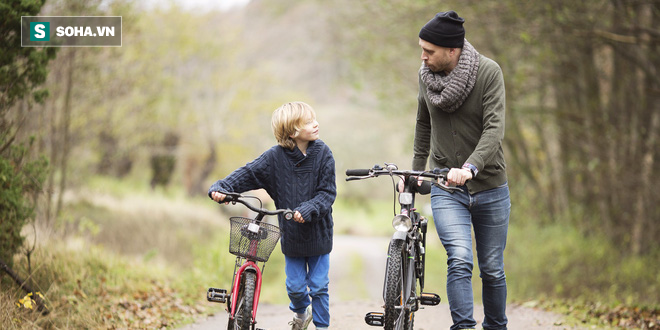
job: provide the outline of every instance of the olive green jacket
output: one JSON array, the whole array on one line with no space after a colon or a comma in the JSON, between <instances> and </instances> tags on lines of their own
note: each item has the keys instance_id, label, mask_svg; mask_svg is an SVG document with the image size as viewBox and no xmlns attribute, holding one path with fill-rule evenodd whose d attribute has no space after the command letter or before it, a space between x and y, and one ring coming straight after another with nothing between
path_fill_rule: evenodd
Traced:
<instances>
[{"instance_id":1,"label":"olive green jacket","mask_svg":"<svg viewBox=\"0 0 660 330\"><path fill-rule=\"evenodd\" d=\"M413 170L425 170L428 158L430 168L461 168L466 162L474 165L478 170L477 175L466 183L471 194L497 187L507 182L506 167L502 146L505 128L505 88L502 70L496 62L480 54L480 62L475 86L463 104L454 113L448 113L432 105L427 95L427 88L420 77L419 82L418 109L415 132L414 147Z\"/></svg>"}]
</instances>

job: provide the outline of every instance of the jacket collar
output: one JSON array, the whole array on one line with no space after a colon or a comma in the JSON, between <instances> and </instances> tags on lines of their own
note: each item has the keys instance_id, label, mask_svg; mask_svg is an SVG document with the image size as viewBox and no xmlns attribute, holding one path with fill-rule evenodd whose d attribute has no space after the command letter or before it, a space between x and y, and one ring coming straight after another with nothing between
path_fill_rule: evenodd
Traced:
<instances>
[{"instance_id":1,"label":"jacket collar","mask_svg":"<svg viewBox=\"0 0 660 330\"><path fill-rule=\"evenodd\" d=\"M307 156L305 156L297 146L292 149L283 148L285 153L289 159L291 159L296 165L301 163L307 158L316 154L320 148L321 144L317 142L318 140L310 141L307 150Z\"/></svg>"}]
</instances>

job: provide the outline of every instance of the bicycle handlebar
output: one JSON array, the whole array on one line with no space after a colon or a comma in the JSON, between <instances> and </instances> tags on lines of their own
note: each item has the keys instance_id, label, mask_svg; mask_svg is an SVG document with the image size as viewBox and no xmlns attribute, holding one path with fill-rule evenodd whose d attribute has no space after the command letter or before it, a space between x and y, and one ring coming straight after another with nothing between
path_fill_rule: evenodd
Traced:
<instances>
[{"instance_id":1,"label":"bicycle handlebar","mask_svg":"<svg viewBox=\"0 0 660 330\"><path fill-rule=\"evenodd\" d=\"M346 169L346 181L360 180L377 177L382 175L395 176L402 176L408 180L412 178L417 178L418 179L422 177L438 180L440 182L432 182L432 184L440 188L449 192L460 191L464 191L460 188L447 186L445 182L447 178L448 168L442 169L436 168L431 171L423 171L401 170L394 164L385 163L386 167L384 168L379 165L375 165L372 169ZM422 181L428 182L426 179ZM418 191L421 192L426 189ZM428 188L430 192L430 187L428 187Z\"/></svg>"},{"instance_id":2,"label":"bicycle handlebar","mask_svg":"<svg viewBox=\"0 0 660 330\"><path fill-rule=\"evenodd\" d=\"M259 197L253 196L244 196L238 193L220 192L225 195L224 200L217 203L229 203L229 202L233 204L238 203L245 205L249 209L260 214L267 215L276 215L283 214L286 220L292 220L294 212L289 209L279 209L272 211L262 208L256 207L246 201L246 197L254 198L260 201Z\"/></svg>"}]
</instances>

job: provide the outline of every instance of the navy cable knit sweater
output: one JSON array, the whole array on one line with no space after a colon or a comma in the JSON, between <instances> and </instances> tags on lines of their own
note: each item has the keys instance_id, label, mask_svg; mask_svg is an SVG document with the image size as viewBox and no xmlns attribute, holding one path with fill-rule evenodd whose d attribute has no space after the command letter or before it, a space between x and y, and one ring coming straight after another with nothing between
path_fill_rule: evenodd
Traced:
<instances>
[{"instance_id":1,"label":"navy cable knit sweater","mask_svg":"<svg viewBox=\"0 0 660 330\"><path fill-rule=\"evenodd\" d=\"M283 254L292 257L314 256L326 254L332 250L333 230L332 205L336 199L335 163L331 150L322 140L316 140L309 143L306 157L297 147L292 150L284 148L278 145L271 148L251 162L233 172L225 178L214 183L209 190L209 198L212 191L241 193L246 191L263 188L273 198L276 208L288 208L301 213L305 223L284 220L282 215L277 217L281 231L281 246Z\"/></svg>"}]
</instances>

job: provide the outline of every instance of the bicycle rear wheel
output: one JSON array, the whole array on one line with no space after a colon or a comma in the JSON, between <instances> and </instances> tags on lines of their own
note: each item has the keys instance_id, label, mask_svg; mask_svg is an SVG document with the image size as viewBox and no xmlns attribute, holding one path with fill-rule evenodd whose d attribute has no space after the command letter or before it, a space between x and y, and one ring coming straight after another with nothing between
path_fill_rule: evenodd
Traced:
<instances>
[{"instance_id":1,"label":"bicycle rear wheel","mask_svg":"<svg viewBox=\"0 0 660 330\"><path fill-rule=\"evenodd\" d=\"M401 240L392 240L389 246L385 280L385 290L384 294L385 302L385 308L384 329L388 330L401 329L412 329L413 319L414 315L408 310L404 308L405 304L403 300L404 280L404 262L407 260L405 248L405 241ZM405 313L401 319L404 323L397 328L397 322L400 318L401 310Z\"/></svg>"},{"instance_id":2,"label":"bicycle rear wheel","mask_svg":"<svg viewBox=\"0 0 660 330\"><path fill-rule=\"evenodd\" d=\"M254 299L256 279L256 274L247 270L243 275L243 279L239 288L238 299L236 306L235 318L229 320L228 326L228 330L247 330L251 329L252 314L252 310Z\"/></svg>"}]
</instances>

